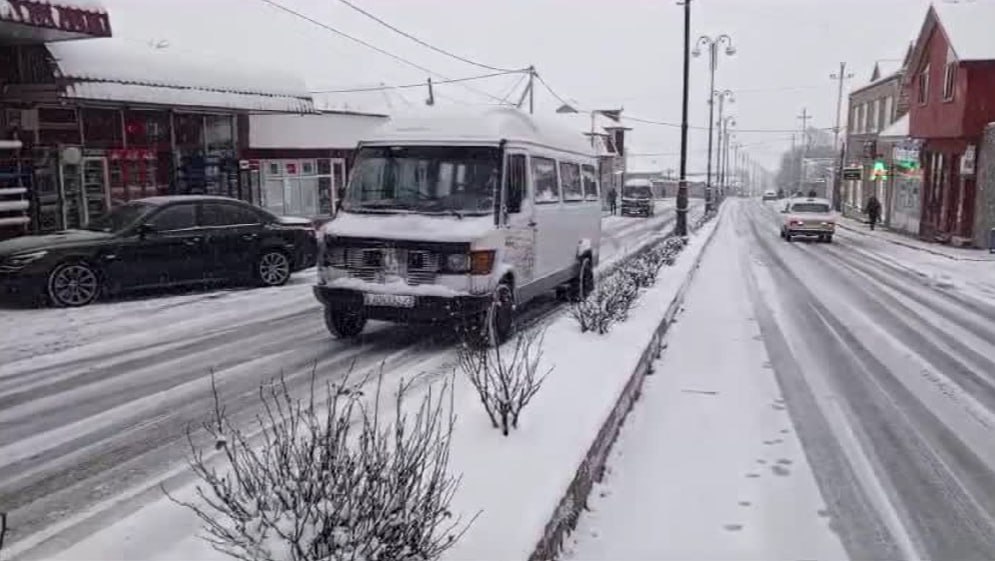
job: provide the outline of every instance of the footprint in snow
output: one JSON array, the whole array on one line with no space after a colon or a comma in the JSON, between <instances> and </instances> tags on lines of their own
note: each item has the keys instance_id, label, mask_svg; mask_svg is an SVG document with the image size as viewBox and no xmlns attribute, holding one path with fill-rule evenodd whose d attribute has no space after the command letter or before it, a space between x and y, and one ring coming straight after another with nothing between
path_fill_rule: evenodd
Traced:
<instances>
[{"instance_id":1,"label":"footprint in snow","mask_svg":"<svg viewBox=\"0 0 995 561\"><path fill-rule=\"evenodd\" d=\"M751 506L752 503L749 501L740 501L739 500L738 505L742 507L747 507Z\"/></svg>"},{"instance_id":2,"label":"footprint in snow","mask_svg":"<svg viewBox=\"0 0 995 561\"><path fill-rule=\"evenodd\" d=\"M786 409L786 407L785 406L778 403L775 403L771 405L771 409L782 411Z\"/></svg>"},{"instance_id":3,"label":"footprint in snow","mask_svg":"<svg viewBox=\"0 0 995 561\"><path fill-rule=\"evenodd\" d=\"M789 434L790 432L791 431L787 429L783 429L779 431L781 432L779 433L784 434Z\"/></svg>"},{"instance_id":4,"label":"footprint in snow","mask_svg":"<svg viewBox=\"0 0 995 561\"><path fill-rule=\"evenodd\" d=\"M817 515L824 518L829 517L830 513L827 509L821 509L817 511Z\"/></svg>"},{"instance_id":5,"label":"footprint in snow","mask_svg":"<svg viewBox=\"0 0 995 561\"><path fill-rule=\"evenodd\" d=\"M794 462L792 460L784 458L782 458L777 460L777 463L781 465L790 465Z\"/></svg>"},{"instance_id":6,"label":"footprint in snow","mask_svg":"<svg viewBox=\"0 0 995 561\"><path fill-rule=\"evenodd\" d=\"M768 462L764 459L758 459L755 461L759 464L763 465L767 463Z\"/></svg>"},{"instance_id":7,"label":"footprint in snow","mask_svg":"<svg viewBox=\"0 0 995 561\"><path fill-rule=\"evenodd\" d=\"M776 475L784 477L790 475L790 470L786 468L781 465L773 465L770 470Z\"/></svg>"},{"instance_id":8,"label":"footprint in snow","mask_svg":"<svg viewBox=\"0 0 995 561\"><path fill-rule=\"evenodd\" d=\"M747 473L746 476L748 478L759 478L760 476L760 474L759 473L751 472L752 473Z\"/></svg>"},{"instance_id":9,"label":"footprint in snow","mask_svg":"<svg viewBox=\"0 0 995 561\"><path fill-rule=\"evenodd\" d=\"M728 531L739 531L743 529L743 525L741 524L726 524L722 527Z\"/></svg>"}]
</instances>

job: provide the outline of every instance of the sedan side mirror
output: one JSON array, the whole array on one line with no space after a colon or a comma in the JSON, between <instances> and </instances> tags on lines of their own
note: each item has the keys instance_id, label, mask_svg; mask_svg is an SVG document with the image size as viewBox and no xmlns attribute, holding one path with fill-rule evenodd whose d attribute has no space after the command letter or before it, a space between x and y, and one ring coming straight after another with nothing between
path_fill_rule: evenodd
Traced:
<instances>
[{"instance_id":1,"label":"sedan side mirror","mask_svg":"<svg viewBox=\"0 0 995 561\"><path fill-rule=\"evenodd\" d=\"M155 234L157 230L152 224L148 223L142 223L138 228L138 234L141 239L143 239L150 235Z\"/></svg>"}]
</instances>

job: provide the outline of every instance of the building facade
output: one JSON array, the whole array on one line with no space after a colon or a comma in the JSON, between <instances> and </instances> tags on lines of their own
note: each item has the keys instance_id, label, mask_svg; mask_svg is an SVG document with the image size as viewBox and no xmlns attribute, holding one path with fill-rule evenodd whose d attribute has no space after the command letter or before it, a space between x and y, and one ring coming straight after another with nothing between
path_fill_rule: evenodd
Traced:
<instances>
[{"instance_id":1,"label":"building facade","mask_svg":"<svg viewBox=\"0 0 995 561\"><path fill-rule=\"evenodd\" d=\"M879 62L875 67L869 84L852 91L849 96L849 108L844 167L861 169L861 178L842 182L842 200L841 208L845 216L861 218L867 201L873 193L881 202L883 211L882 222L886 225L890 223L892 191L888 187L889 175L887 171L892 164L889 146L879 138L879 134L893 124L907 112L908 105L903 86L904 68L887 69Z\"/></svg>"},{"instance_id":2,"label":"building facade","mask_svg":"<svg viewBox=\"0 0 995 561\"><path fill-rule=\"evenodd\" d=\"M995 88L995 42L990 41L991 31L977 22L995 21L995 4L979 3L935 4L929 10L916 41L905 81L910 97L910 135L922 142L923 193L920 234L927 239L958 244L979 244L979 233L975 231L977 201L986 196L978 190L992 188L977 182L977 169L987 164L978 160L984 130L988 123L995 121L995 104L991 101Z\"/></svg>"}]
</instances>

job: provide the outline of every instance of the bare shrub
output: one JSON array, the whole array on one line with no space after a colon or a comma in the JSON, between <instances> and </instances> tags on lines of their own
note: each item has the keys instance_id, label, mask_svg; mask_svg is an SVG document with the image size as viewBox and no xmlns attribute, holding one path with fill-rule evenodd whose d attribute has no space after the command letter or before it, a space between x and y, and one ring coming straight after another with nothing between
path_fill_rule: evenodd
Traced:
<instances>
[{"instance_id":1,"label":"bare shrub","mask_svg":"<svg viewBox=\"0 0 995 561\"><path fill-rule=\"evenodd\" d=\"M205 485L197 485L198 505L171 499L192 510L205 523L206 539L220 552L241 560L346 561L407 561L436 559L456 542L468 526L448 508L460 481L448 472L450 443L454 424L451 381L447 381L439 392L431 389L411 417L402 407L410 384L402 381L394 401L394 420L381 422L379 403L384 380L381 369L372 406L363 400L362 383L350 385L348 380L326 385L325 396L315 395L314 372L308 401L293 398L283 377L258 391L266 414L257 417L262 443L254 445L240 428L233 425L222 406L212 377L215 410L212 421L204 425L223 454L223 470L212 468L187 434L192 450L191 467ZM316 397L325 399L324 404L315 404Z\"/></svg>"},{"instance_id":2,"label":"bare shrub","mask_svg":"<svg viewBox=\"0 0 995 561\"><path fill-rule=\"evenodd\" d=\"M593 331L599 334L606 334L615 322L625 320L638 293L639 287L624 269L619 269L603 278L595 289L585 300L575 303L571 306L571 315L577 320L582 332Z\"/></svg>"},{"instance_id":3,"label":"bare shrub","mask_svg":"<svg viewBox=\"0 0 995 561\"><path fill-rule=\"evenodd\" d=\"M474 387L494 428L499 428L504 436L508 436L511 429L516 429L521 412L539 390L552 368L541 374L539 368L545 331L534 329L518 333L514 342L504 346L511 348L510 354L500 346L478 347L462 344L458 350L459 366Z\"/></svg>"}]
</instances>

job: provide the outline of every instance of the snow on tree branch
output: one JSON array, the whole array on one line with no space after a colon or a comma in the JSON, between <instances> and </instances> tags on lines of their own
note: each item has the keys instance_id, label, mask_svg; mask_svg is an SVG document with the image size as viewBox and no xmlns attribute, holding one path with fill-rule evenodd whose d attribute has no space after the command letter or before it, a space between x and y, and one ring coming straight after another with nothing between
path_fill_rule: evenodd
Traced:
<instances>
[{"instance_id":1,"label":"snow on tree branch","mask_svg":"<svg viewBox=\"0 0 995 561\"><path fill-rule=\"evenodd\" d=\"M191 466L204 485L197 485L198 502L185 502L169 497L194 512L204 522L205 537L216 550L240 560L307 561L407 561L436 559L462 536L469 525L449 510L460 480L449 473L449 451L454 422L451 379L439 390L428 389L418 408L410 412L403 406L411 383L401 382L394 401L394 419L381 421L379 405L384 380L380 369L372 406L363 399L362 383L350 384L348 379L326 386L325 396L316 395L314 371L308 400L294 398L283 378L258 390L265 413L257 418L261 442L250 440L247 432L232 424L223 407L212 379L215 408L211 420L203 425L223 453L223 468L211 467L188 433L192 453Z\"/></svg>"}]
</instances>

